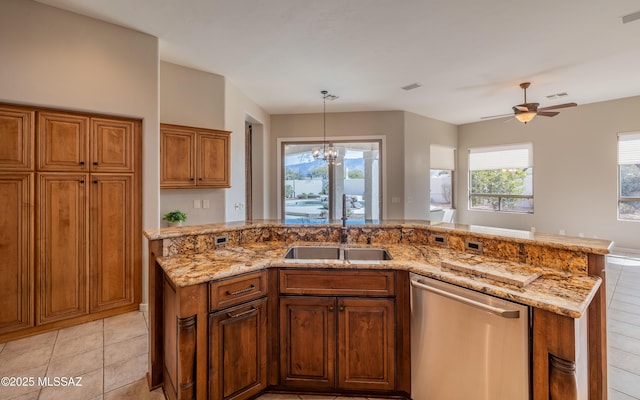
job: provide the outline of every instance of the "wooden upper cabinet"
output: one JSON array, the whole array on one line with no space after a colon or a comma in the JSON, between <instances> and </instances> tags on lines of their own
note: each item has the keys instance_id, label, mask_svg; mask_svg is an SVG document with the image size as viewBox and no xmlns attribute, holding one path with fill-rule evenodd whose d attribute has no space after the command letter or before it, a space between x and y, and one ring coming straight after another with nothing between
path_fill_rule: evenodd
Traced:
<instances>
[{"instance_id":1,"label":"wooden upper cabinet","mask_svg":"<svg viewBox=\"0 0 640 400\"><path fill-rule=\"evenodd\" d=\"M15 107L5 106L0 106L0 137L2 141L0 148L0 170L7 171L24 171L33 170L34 166L34 143L35 121L35 112Z\"/></svg>"},{"instance_id":2,"label":"wooden upper cabinet","mask_svg":"<svg viewBox=\"0 0 640 400\"><path fill-rule=\"evenodd\" d=\"M0 174L0 196L2 200L4 209L0 216L0 334L6 333L33 326L33 292L31 283L33 279L33 225L34 221L33 210L33 197L34 193L33 178L34 173L15 173L13 174Z\"/></svg>"},{"instance_id":3,"label":"wooden upper cabinet","mask_svg":"<svg viewBox=\"0 0 640 400\"><path fill-rule=\"evenodd\" d=\"M39 117L38 135L39 149L37 169L43 171L74 171L83 172L89 170L89 121L88 117L60 113L40 112Z\"/></svg>"},{"instance_id":4,"label":"wooden upper cabinet","mask_svg":"<svg viewBox=\"0 0 640 400\"><path fill-rule=\"evenodd\" d=\"M161 141L160 145L161 155L161 187L193 187L195 183L195 136L193 132L161 125Z\"/></svg>"},{"instance_id":5,"label":"wooden upper cabinet","mask_svg":"<svg viewBox=\"0 0 640 400\"><path fill-rule=\"evenodd\" d=\"M90 168L92 172L133 172L135 168L134 152L135 148L136 129L140 129L140 125L132 121L118 120L99 118L91 118L91 142L92 150Z\"/></svg>"},{"instance_id":6,"label":"wooden upper cabinet","mask_svg":"<svg viewBox=\"0 0 640 400\"><path fill-rule=\"evenodd\" d=\"M161 138L161 188L230 188L230 132L165 124L161 124L160 134Z\"/></svg>"},{"instance_id":7,"label":"wooden upper cabinet","mask_svg":"<svg viewBox=\"0 0 640 400\"><path fill-rule=\"evenodd\" d=\"M230 187L229 180L229 165L230 161L229 152L230 147L229 142L229 133L225 132L213 133L198 131L196 136L197 162L197 186L225 187Z\"/></svg>"}]
</instances>

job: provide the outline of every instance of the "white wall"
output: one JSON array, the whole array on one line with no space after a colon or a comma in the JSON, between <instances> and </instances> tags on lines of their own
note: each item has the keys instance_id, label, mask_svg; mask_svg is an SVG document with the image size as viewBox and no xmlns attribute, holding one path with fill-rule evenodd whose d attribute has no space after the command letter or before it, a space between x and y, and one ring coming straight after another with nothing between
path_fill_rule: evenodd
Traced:
<instances>
[{"instance_id":1,"label":"white wall","mask_svg":"<svg viewBox=\"0 0 640 400\"><path fill-rule=\"evenodd\" d=\"M264 150L269 142L271 121L270 115L238 89L233 83L225 79L225 129L231 131L231 188L226 190L225 205L225 221L232 221L245 220L245 184L246 180L245 173L245 121L249 121L255 124L253 143L253 154L261 153L265 156L260 158L254 156L253 189L254 218L268 217L264 210L268 210L270 206L269 202L271 189L270 185L264 184L268 179L268 171L266 167L271 161L271 154ZM234 204L243 204L241 208L236 209ZM256 209L257 204L262 204L263 209ZM265 164L259 164L262 160Z\"/></svg>"},{"instance_id":2,"label":"white wall","mask_svg":"<svg viewBox=\"0 0 640 400\"><path fill-rule=\"evenodd\" d=\"M457 126L452 124L429 118L405 111L404 136L404 166L405 196L404 219L428 219L430 206L430 145L435 144L457 148Z\"/></svg>"},{"instance_id":3,"label":"white wall","mask_svg":"<svg viewBox=\"0 0 640 400\"><path fill-rule=\"evenodd\" d=\"M404 111L383 111L373 112L326 113L326 139L346 137L361 137L381 136L385 138L382 151L382 159L383 176L382 180L383 218L392 219L402 219L404 212L403 202L404 194L404 163L402 162L404 150ZM295 138L322 140L323 132L323 113L310 114L272 115L271 121L272 135L270 151L272 155L278 153L278 139ZM268 165L270 181L269 185L273 188L271 194L270 215L275 218L277 214L278 197L282 194L277 182L280 172L277 167L277 160L275 156ZM393 198L399 200L394 203Z\"/></svg>"},{"instance_id":4,"label":"white wall","mask_svg":"<svg viewBox=\"0 0 640 400\"><path fill-rule=\"evenodd\" d=\"M225 130L225 77L193 69L162 61L160 65L160 121L164 123L213 129ZM229 189L162 189L160 196L160 216L170 211L178 209L186 213L188 218L184 225L195 225L225 221L225 192ZM209 200L210 208L194 208L194 199L201 204L203 200ZM232 135L232 146L236 137ZM163 227L167 223L163 221Z\"/></svg>"},{"instance_id":5,"label":"white wall","mask_svg":"<svg viewBox=\"0 0 640 400\"><path fill-rule=\"evenodd\" d=\"M0 101L138 118L143 119L143 228L157 228L159 208L158 68L158 38L135 31L33 2L22 0L1 0L0 5ZM143 238L143 303L147 298L147 242Z\"/></svg>"},{"instance_id":6,"label":"white wall","mask_svg":"<svg viewBox=\"0 0 640 400\"><path fill-rule=\"evenodd\" d=\"M617 221L617 136L618 132L640 131L640 96L623 99L585 105L561 110L559 115L552 118L538 117L525 126L515 120L504 123L504 118L459 126L458 147L458 171L468 171L468 149L474 147L527 142L533 142L534 184L534 215L515 214L468 210L468 174L458 173L457 196L458 222L527 230L534 226L538 232L558 233L563 229L567 235L578 236L581 232L586 237L597 237L615 241L618 247L640 249L640 222Z\"/></svg>"}]
</instances>

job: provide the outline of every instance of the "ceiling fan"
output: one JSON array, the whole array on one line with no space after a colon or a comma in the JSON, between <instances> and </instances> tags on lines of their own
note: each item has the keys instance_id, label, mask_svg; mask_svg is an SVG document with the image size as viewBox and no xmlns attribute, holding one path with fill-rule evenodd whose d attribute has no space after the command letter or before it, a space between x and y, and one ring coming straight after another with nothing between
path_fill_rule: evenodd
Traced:
<instances>
[{"instance_id":1,"label":"ceiling fan","mask_svg":"<svg viewBox=\"0 0 640 400\"><path fill-rule=\"evenodd\" d=\"M532 120L538 115L548 117L553 117L560 113L556 111L548 111L563 108L577 106L577 103L567 103L551 106L540 108L538 109L539 103L527 103L526 90L530 86L530 82L524 82L519 85L524 91L524 103L512 107L513 111L513 114L507 114L483 117L480 119L486 119L502 117L512 115L521 122L526 124Z\"/></svg>"}]
</instances>

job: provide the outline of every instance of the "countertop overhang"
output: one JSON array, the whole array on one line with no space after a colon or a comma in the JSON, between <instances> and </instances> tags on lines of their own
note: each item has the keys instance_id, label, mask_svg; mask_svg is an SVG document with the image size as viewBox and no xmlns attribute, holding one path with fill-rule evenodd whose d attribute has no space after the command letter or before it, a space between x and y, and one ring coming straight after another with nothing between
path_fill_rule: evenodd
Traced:
<instances>
[{"instance_id":1,"label":"countertop overhang","mask_svg":"<svg viewBox=\"0 0 640 400\"><path fill-rule=\"evenodd\" d=\"M284 259L284 254L291 245L320 245L316 243L259 242L246 244L239 246L224 246L210 252L162 257L156 259L168 277L176 287L190 286L272 267L288 268L364 269L404 270L505 299L573 318L579 318L583 316L601 284L601 279L594 276L573 274L569 272L497 259L477 254L462 253L444 248L437 248L425 245L392 244L374 246L387 248L394 259L382 261L326 260L300 260ZM447 268L442 266L442 260L450 260L470 264L483 264L490 268L492 264L503 270L526 271L539 274L538 278L523 288L507 283ZM348 247L367 247L358 245L342 245ZM324 245L336 246L336 243L324 243Z\"/></svg>"}]
</instances>

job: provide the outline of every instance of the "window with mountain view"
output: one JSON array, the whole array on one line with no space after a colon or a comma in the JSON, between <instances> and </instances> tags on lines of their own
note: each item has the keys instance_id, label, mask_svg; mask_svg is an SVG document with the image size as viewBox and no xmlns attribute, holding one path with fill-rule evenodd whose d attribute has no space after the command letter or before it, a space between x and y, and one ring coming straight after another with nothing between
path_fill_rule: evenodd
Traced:
<instances>
[{"instance_id":1,"label":"window with mountain view","mask_svg":"<svg viewBox=\"0 0 640 400\"><path fill-rule=\"evenodd\" d=\"M619 177L618 204L618 218L622 220L629 220L640 221L640 132L621 134L618 135L618 173Z\"/></svg>"},{"instance_id":2,"label":"window with mountain view","mask_svg":"<svg viewBox=\"0 0 640 400\"><path fill-rule=\"evenodd\" d=\"M469 149L469 209L482 210L505 212L533 213L533 184L532 143L483 148Z\"/></svg>"},{"instance_id":3,"label":"window with mountain view","mask_svg":"<svg viewBox=\"0 0 640 400\"><path fill-rule=\"evenodd\" d=\"M338 149L339 156L336 163L330 164L325 160L313 158L313 151L318 148L322 148L322 143L302 142L292 142L282 143L282 214L285 221L305 223L324 222L342 217L342 195L346 193L346 203L347 215L350 221L379 220L381 215L381 182L380 155L381 141L354 141L344 142L334 141L330 144Z\"/></svg>"}]
</instances>

